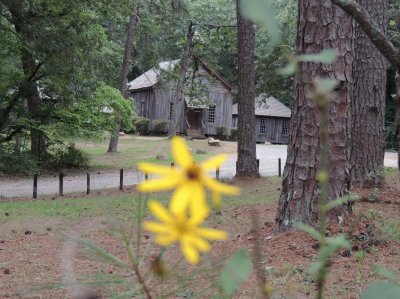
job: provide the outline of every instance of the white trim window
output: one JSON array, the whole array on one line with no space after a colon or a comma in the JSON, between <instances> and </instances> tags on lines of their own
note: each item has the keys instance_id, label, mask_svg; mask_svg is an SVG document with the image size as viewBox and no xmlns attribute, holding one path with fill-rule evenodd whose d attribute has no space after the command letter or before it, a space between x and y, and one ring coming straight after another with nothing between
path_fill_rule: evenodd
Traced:
<instances>
[{"instance_id":1,"label":"white trim window","mask_svg":"<svg viewBox=\"0 0 400 299\"><path fill-rule=\"evenodd\" d=\"M283 119L282 130L282 135L284 136L288 136L289 130L289 121L290 120L286 119L284 121Z\"/></svg>"},{"instance_id":2,"label":"white trim window","mask_svg":"<svg viewBox=\"0 0 400 299\"><path fill-rule=\"evenodd\" d=\"M265 134L267 130L267 119L264 117L260 119L260 124L259 133L261 134Z\"/></svg>"},{"instance_id":3,"label":"white trim window","mask_svg":"<svg viewBox=\"0 0 400 299\"><path fill-rule=\"evenodd\" d=\"M211 106L210 108L209 106L208 113L208 123L215 123L216 107L217 106Z\"/></svg>"}]
</instances>

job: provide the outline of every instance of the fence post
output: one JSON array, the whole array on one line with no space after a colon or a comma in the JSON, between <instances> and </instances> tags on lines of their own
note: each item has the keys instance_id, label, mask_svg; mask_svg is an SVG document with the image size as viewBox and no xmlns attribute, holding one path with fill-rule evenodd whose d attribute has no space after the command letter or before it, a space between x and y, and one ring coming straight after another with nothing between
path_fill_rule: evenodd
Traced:
<instances>
[{"instance_id":1,"label":"fence post","mask_svg":"<svg viewBox=\"0 0 400 299\"><path fill-rule=\"evenodd\" d=\"M216 168L216 179L219 180L220 176L220 168L218 165Z\"/></svg>"},{"instance_id":2,"label":"fence post","mask_svg":"<svg viewBox=\"0 0 400 299\"><path fill-rule=\"evenodd\" d=\"M120 179L119 190L123 190L123 171L124 173L123 169L120 169Z\"/></svg>"},{"instance_id":3,"label":"fence post","mask_svg":"<svg viewBox=\"0 0 400 299\"><path fill-rule=\"evenodd\" d=\"M63 181L64 175L63 173L59 173L59 195L62 196L63 196Z\"/></svg>"},{"instance_id":4,"label":"fence post","mask_svg":"<svg viewBox=\"0 0 400 299\"><path fill-rule=\"evenodd\" d=\"M34 174L33 185L33 199L36 199L37 198L37 194L38 178L38 174L36 174L38 173Z\"/></svg>"},{"instance_id":5,"label":"fence post","mask_svg":"<svg viewBox=\"0 0 400 299\"><path fill-rule=\"evenodd\" d=\"M278 176L281 177L281 158L278 158Z\"/></svg>"},{"instance_id":6,"label":"fence post","mask_svg":"<svg viewBox=\"0 0 400 299\"><path fill-rule=\"evenodd\" d=\"M87 194L90 194L90 174L88 171L87 176Z\"/></svg>"}]
</instances>

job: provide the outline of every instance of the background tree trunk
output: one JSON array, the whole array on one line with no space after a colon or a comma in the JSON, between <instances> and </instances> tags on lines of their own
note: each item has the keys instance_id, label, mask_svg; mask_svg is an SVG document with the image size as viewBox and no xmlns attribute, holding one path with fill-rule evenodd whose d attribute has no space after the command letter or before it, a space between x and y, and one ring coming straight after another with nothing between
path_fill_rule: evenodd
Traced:
<instances>
[{"instance_id":1,"label":"background tree trunk","mask_svg":"<svg viewBox=\"0 0 400 299\"><path fill-rule=\"evenodd\" d=\"M386 59L372 43L360 26L356 22L355 27L354 38L355 56L353 74L354 83L351 104L352 118L351 163L351 180L352 186L361 187L365 178L369 173L374 171L383 166L385 146L384 141L385 117L386 84L387 64ZM387 0L358 0L358 3L364 7L369 13L371 18L379 25L381 31L386 33L387 21Z\"/></svg>"},{"instance_id":2,"label":"background tree trunk","mask_svg":"<svg viewBox=\"0 0 400 299\"><path fill-rule=\"evenodd\" d=\"M191 55L191 49L193 45L194 29L194 24L190 20L187 33L185 46L183 56L180 64L179 75L176 90L176 95L174 100L172 113L170 122L169 135L171 137L175 135L179 132L180 128L180 115L179 115L182 111L182 106L184 105L183 100L184 99L183 88L188 67L190 55Z\"/></svg>"},{"instance_id":3,"label":"background tree trunk","mask_svg":"<svg viewBox=\"0 0 400 299\"><path fill-rule=\"evenodd\" d=\"M255 120L255 68L254 61L255 35L254 26L252 22L241 15L240 10L240 0L237 0L237 27L238 49L238 155L236 177L244 176L247 177L258 177L259 173L256 160L256 143Z\"/></svg>"},{"instance_id":4,"label":"background tree trunk","mask_svg":"<svg viewBox=\"0 0 400 299\"><path fill-rule=\"evenodd\" d=\"M126 99L126 90L127 78L129 70L129 62L131 58L132 54L133 44L133 36L137 23L138 19L137 12L137 3L134 8L133 12L130 18L127 30L127 38L125 44L125 48L122 66L119 83L119 90L122 96ZM108 152L116 152L118 144L119 137L119 133L121 129L121 126L118 120L115 130L112 135L110 139L109 145Z\"/></svg>"},{"instance_id":5,"label":"background tree trunk","mask_svg":"<svg viewBox=\"0 0 400 299\"><path fill-rule=\"evenodd\" d=\"M350 131L349 125L351 120L350 102L352 86L353 44L353 24L351 18L328 1L299 0L299 14L297 40L297 54L308 54L317 53L325 49L334 48L338 49L338 60L331 65L325 65L313 63L301 63L294 84L294 96L291 120L287 160L283 176L283 182L279 205L276 216L277 230L281 231L291 228L298 222L314 224L318 221L318 204L320 193L320 189L317 175L321 167L319 130L320 122L319 110L313 100L307 97L307 92L311 81L317 77L325 77L338 80L339 84L332 97L329 107L329 201L348 194L350 182L350 177L348 161L350 153L349 149ZM346 208L342 207L331 213L331 218L335 219L338 214L344 212Z\"/></svg>"}]
</instances>

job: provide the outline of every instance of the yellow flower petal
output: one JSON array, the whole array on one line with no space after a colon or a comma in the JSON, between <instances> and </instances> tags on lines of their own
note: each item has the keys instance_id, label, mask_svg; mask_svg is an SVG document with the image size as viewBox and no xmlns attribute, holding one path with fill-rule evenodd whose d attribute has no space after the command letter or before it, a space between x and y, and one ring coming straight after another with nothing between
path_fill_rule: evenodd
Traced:
<instances>
[{"instance_id":1,"label":"yellow flower petal","mask_svg":"<svg viewBox=\"0 0 400 299\"><path fill-rule=\"evenodd\" d=\"M180 245L181 250L188 262L194 265L198 264L199 260L199 254L195 247L185 240L181 240Z\"/></svg>"},{"instance_id":2,"label":"yellow flower petal","mask_svg":"<svg viewBox=\"0 0 400 299\"><path fill-rule=\"evenodd\" d=\"M206 241L205 240L195 236L190 235L185 237L186 240L200 251L204 252L208 252L211 248L210 244Z\"/></svg>"},{"instance_id":3,"label":"yellow flower petal","mask_svg":"<svg viewBox=\"0 0 400 299\"><path fill-rule=\"evenodd\" d=\"M179 186L178 186L170 202L170 210L174 215L178 215L185 211L188 206L193 202L198 201L205 204L205 193L204 189L200 183L196 181L191 181L189 180Z\"/></svg>"},{"instance_id":4,"label":"yellow flower petal","mask_svg":"<svg viewBox=\"0 0 400 299\"><path fill-rule=\"evenodd\" d=\"M143 228L147 231L158 234L169 234L171 233L171 229L170 227L160 223L146 221L146 222L143 223Z\"/></svg>"},{"instance_id":5,"label":"yellow flower petal","mask_svg":"<svg viewBox=\"0 0 400 299\"><path fill-rule=\"evenodd\" d=\"M213 179L207 177L203 177L203 179L202 180L205 186L212 191L217 192L223 194L234 195L238 195L240 192L241 191L237 188L233 186L231 186L227 184L223 184Z\"/></svg>"},{"instance_id":6,"label":"yellow flower petal","mask_svg":"<svg viewBox=\"0 0 400 299\"><path fill-rule=\"evenodd\" d=\"M227 157L227 155L221 154L216 156L215 156L201 163L201 165L202 169L206 171L210 170L214 170L226 161Z\"/></svg>"},{"instance_id":7,"label":"yellow flower petal","mask_svg":"<svg viewBox=\"0 0 400 299\"><path fill-rule=\"evenodd\" d=\"M163 246L169 246L175 242L176 240L176 236L172 235L157 235L155 238L155 242L160 245Z\"/></svg>"},{"instance_id":8,"label":"yellow flower petal","mask_svg":"<svg viewBox=\"0 0 400 299\"><path fill-rule=\"evenodd\" d=\"M199 198L190 202L190 217L189 221L190 225L195 226L197 226L205 221L209 213L209 209L207 205L204 196L203 198Z\"/></svg>"},{"instance_id":9,"label":"yellow flower petal","mask_svg":"<svg viewBox=\"0 0 400 299\"><path fill-rule=\"evenodd\" d=\"M196 234L204 238L212 240L223 240L227 239L228 235L225 231L212 229L202 228L196 228L195 231Z\"/></svg>"},{"instance_id":10,"label":"yellow flower petal","mask_svg":"<svg viewBox=\"0 0 400 299\"><path fill-rule=\"evenodd\" d=\"M141 162L142 163L138 163L137 168L141 171L145 173L152 174L166 175L168 176L172 175L176 175L176 170L175 170L168 166L156 164Z\"/></svg>"},{"instance_id":11,"label":"yellow flower petal","mask_svg":"<svg viewBox=\"0 0 400 299\"><path fill-rule=\"evenodd\" d=\"M157 218L163 222L168 223L172 223L174 220L168 211L162 204L155 200L150 200L148 204L148 206L153 215Z\"/></svg>"},{"instance_id":12,"label":"yellow flower petal","mask_svg":"<svg viewBox=\"0 0 400 299\"><path fill-rule=\"evenodd\" d=\"M221 194L218 192L212 192L212 197L211 195L212 202L214 206L217 210L219 210L221 206Z\"/></svg>"},{"instance_id":13,"label":"yellow flower petal","mask_svg":"<svg viewBox=\"0 0 400 299\"><path fill-rule=\"evenodd\" d=\"M177 164L181 167L185 169L189 168L193 163L193 159L191 155L187 146L186 142L180 137L175 136L171 141L172 155Z\"/></svg>"},{"instance_id":14,"label":"yellow flower petal","mask_svg":"<svg viewBox=\"0 0 400 299\"><path fill-rule=\"evenodd\" d=\"M149 181L143 182L137 185L137 190L140 192L154 192L170 190L174 188L179 182L179 178L175 177L171 177L167 178L163 178L155 179Z\"/></svg>"}]
</instances>

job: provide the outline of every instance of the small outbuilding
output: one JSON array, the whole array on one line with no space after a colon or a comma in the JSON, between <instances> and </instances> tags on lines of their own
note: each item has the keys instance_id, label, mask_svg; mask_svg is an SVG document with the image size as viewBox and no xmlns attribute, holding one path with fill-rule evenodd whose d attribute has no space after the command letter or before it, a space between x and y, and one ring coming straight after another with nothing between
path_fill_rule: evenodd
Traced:
<instances>
[{"instance_id":1,"label":"small outbuilding","mask_svg":"<svg viewBox=\"0 0 400 299\"><path fill-rule=\"evenodd\" d=\"M269 97L264 94L262 94L255 98L256 131L256 142L268 142L276 144L287 144L288 140L291 111L290 109L274 97ZM232 127L237 129L238 119L238 105L234 104L232 110Z\"/></svg>"},{"instance_id":2,"label":"small outbuilding","mask_svg":"<svg viewBox=\"0 0 400 299\"><path fill-rule=\"evenodd\" d=\"M147 118L151 120L150 131L156 121L171 121L174 109L178 118L179 116L180 130L178 133L185 134L191 137L200 138L217 134L218 127L224 127L225 132L230 132L232 121L232 87L227 81L205 62L197 57L193 57L193 61L192 67L188 70L183 91L185 100L180 102L180 107L174 107L174 102L176 95L178 60L165 62L161 62L157 67L149 70L134 80L128 83L128 90L131 97L135 100L137 115ZM167 131L169 126L167 125L165 131Z\"/></svg>"}]
</instances>

